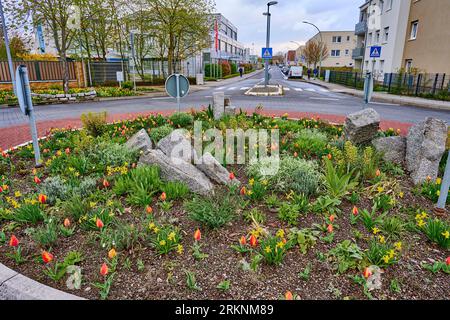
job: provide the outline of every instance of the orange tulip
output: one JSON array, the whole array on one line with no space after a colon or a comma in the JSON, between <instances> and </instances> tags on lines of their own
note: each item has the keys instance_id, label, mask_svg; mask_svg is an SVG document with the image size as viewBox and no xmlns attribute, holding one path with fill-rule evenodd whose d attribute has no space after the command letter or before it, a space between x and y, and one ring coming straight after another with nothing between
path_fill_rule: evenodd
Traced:
<instances>
[{"instance_id":1,"label":"orange tulip","mask_svg":"<svg viewBox=\"0 0 450 320\"><path fill-rule=\"evenodd\" d=\"M250 244L252 247L256 247L258 245L258 241L256 237L253 235L251 235L250 240Z\"/></svg>"},{"instance_id":2,"label":"orange tulip","mask_svg":"<svg viewBox=\"0 0 450 320\"><path fill-rule=\"evenodd\" d=\"M69 155L71 151L70 152L70 148L66 148L65 151L66 154Z\"/></svg>"},{"instance_id":3,"label":"orange tulip","mask_svg":"<svg viewBox=\"0 0 450 320\"><path fill-rule=\"evenodd\" d=\"M69 228L71 224L70 220L67 218L66 217L63 224L65 228Z\"/></svg>"},{"instance_id":4,"label":"orange tulip","mask_svg":"<svg viewBox=\"0 0 450 320\"><path fill-rule=\"evenodd\" d=\"M335 217L336 216L332 215L329 217L329 220L332 224L335 220Z\"/></svg>"},{"instance_id":5,"label":"orange tulip","mask_svg":"<svg viewBox=\"0 0 450 320\"><path fill-rule=\"evenodd\" d=\"M102 229L104 226L104 224L102 220L98 218L97 217L96 224L97 228Z\"/></svg>"},{"instance_id":6,"label":"orange tulip","mask_svg":"<svg viewBox=\"0 0 450 320\"><path fill-rule=\"evenodd\" d=\"M353 215L356 216L359 214L359 211L357 207L355 206L354 205L352 212Z\"/></svg>"},{"instance_id":7,"label":"orange tulip","mask_svg":"<svg viewBox=\"0 0 450 320\"><path fill-rule=\"evenodd\" d=\"M379 177L381 174L381 172L378 168L376 172L376 177Z\"/></svg>"},{"instance_id":8,"label":"orange tulip","mask_svg":"<svg viewBox=\"0 0 450 320\"><path fill-rule=\"evenodd\" d=\"M246 196L247 191L245 187L242 187L240 191L240 194L244 196L245 194Z\"/></svg>"},{"instance_id":9,"label":"orange tulip","mask_svg":"<svg viewBox=\"0 0 450 320\"><path fill-rule=\"evenodd\" d=\"M332 224L329 224L327 228L328 232L331 233L332 233L334 229Z\"/></svg>"},{"instance_id":10,"label":"orange tulip","mask_svg":"<svg viewBox=\"0 0 450 320\"><path fill-rule=\"evenodd\" d=\"M39 203L44 204L47 202L47 196L43 194L39 194L38 199Z\"/></svg>"},{"instance_id":11,"label":"orange tulip","mask_svg":"<svg viewBox=\"0 0 450 320\"><path fill-rule=\"evenodd\" d=\"M293 300L293 296L292 292L288 291L285 293L285 299L288 300Z\"/></svg>"},{"instance_id":12,"label":"orange tulip","mask_svg":"<svg viewBox=\"0 0 450 320\"><path fill-rule=\"evenodd\" d=\"M294 158L297 158L298 157L298 153L296 152L294 152Z\"/></svg>"},{"instance_id":13,"label":"orange tulip","mask_svg":"<svg viewBox=\"0 0 450 320\"><path fill-rule=\"evenodd\" d=\"M229 179L232 180L236 179L235 178L235 175L232 171L229 175Z\"/></svg>"},{"instance_id":14,"label":"orange tulip","mask_svg":"<svg viewBox=\"0 0 450 320\"><path fill-rule=\"evenodd\" d=\"M46 251L43 251L42 254L42 259L46 264L52 261L54 257L52 254Z\"/></svg>"},{"instance_id":15,"label":"orange tulip","mask_svg":"<svg viewBox=\"0 0 450 320\"><path fill-rule=\"evenodd\" d=\"M200 241L201 239L201 233L199 229L197 229L194 233L194 238L196 241Z\"/></svg>"},{"instance_id":16,"label":"orange tulip","mask_svg":"<svg viewBox=\"0 0 450 320\"><path fill-rule=\"evenodd\" d=\"M244 246L245 245L247 244L247 241L245 236L242 236L240 239L239 243Z\"/></svg>"},{"instance_id":17,"label":"orange tulip","mask_svg":"<svg viewBox=\"0 0 450 320\"><path fill-rule=\"evenodd\" d=\"M333 155L329 154L327 156L329 160L332 160L332 156Z\"/></svg>"},{"instance_id":18,"label":"orange tulip","mask_svg":"<svg viewBox=\"0 0 450 320\"><path fill-rule=\"evenodd\" d=\"M104 188L108 188L110 185L110 184L105 178L103 181L103 186Z\"/></svg>"},{"instance_id":19,"label":"orange tulip","mask_svg":"<svg viewBox=\"0 0 450 320\"><path fill-rule=\"evenodd\" d=\"M19 245L19 241L15 235L12 235L10 239L9 245L12 247L17 247Z\"/></svg>"},{"instance_id":20,"label":"orange tulip","mask_svg":"<svg viewBox=\"0 0 450 320\"><path fill-rule=\"evenodd\" d=\"M109 271L108 267L106 263L103 263L100 269L100 273L102 276L106 276L107 275Z\"/></svg>"},{"instance_id":21,"label":"orange tulip","mask_svg":"<svg viewBox=\"0 0 450 320\"><path fill-rule=\"evenodd\" d=\"M366 268L365 267L364 272L363 274L366 279L367 279L372 276L372 272L368 269L370 268Z\"/></svg>"},{"instance_id":22,"label":"orange tulip","mask_svg":"<svg viewBox=\"0 0 450 320\"><path fill-rule=\"evenodd\" d=\"M147 206L146 209L147 214L151 214L153 211L152 207L151 206Z\"/></svg>"},{"instance_id":23,"label":"orange tulip","mask_svg":"<svg viewBox=\"0 0 450 320\"><path fill-rule=\"evenodd\" d=\"M36 184L40 184L41 182L40 178L36 176L34 177L34 181Z\"/></svg>"},{"instance_id":24,"label":"orange tulip","mask_svg":"<svg viewBox=\"0 0 450 320\"><path fill-rule=\"evenodd\" d=\"M114 259L116 257L117 253L115 249L113 248L108 252L108 256L110 259Z\"/></svg>"},{"instance_id":25,"label":"orange tulip","mask_svg":"<svg viewBox=\"0 0 450 320\"><path fill-rule=\"evenodd\" d=\"M163 192L160 197L160 198L162 201L166 201L167 197L165 192Z\"/></svg>"},{"instance_id":26,"label":"orange tulip","mask_svg":"<svg viewBox=\"0 0 450 320\"><path fill-rule=\"evenodd\" d=\"M446 265L449 266L450 266L450 256L448 257L447 257L446 261Z\"/></svg>"}]
</instances>

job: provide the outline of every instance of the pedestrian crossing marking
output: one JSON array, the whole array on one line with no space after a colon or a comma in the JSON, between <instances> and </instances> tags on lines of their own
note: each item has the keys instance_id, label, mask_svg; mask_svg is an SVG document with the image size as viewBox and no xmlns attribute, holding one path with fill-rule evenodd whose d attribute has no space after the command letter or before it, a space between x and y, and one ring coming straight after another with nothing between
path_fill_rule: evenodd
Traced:
<instances>
[{"instance_id":1,"label":"pedestrian crossing marking","mask_svg":"<svg viewBox=\"0 0 450 320\"><path fill-rule=\"evenodd\" d=\"M304 90L301 88L295 88L295 92L296 91L300 92Z\"/></svg>"},{"instance_id":2,"label":"pedestrian crossing marking","mask_svg":"<svg viewBox=\"0 0 450 320\"><path fill-rule=\"evenodd\" d=\"M316 92L316 90L312 88L307 88L306 91L312 92Z\"/></svg>"},{"instance_id":3,"label":"pedestrian crossing marking","mask_svg":"<svg viewBox=\"0 0 450 320\"><path fill-rule=\"evenodd\" d=\"M240 88L240 90L247 90L251 88L249 87L244 87Z\"/></svg>"},{"instance_id":4,"label":"pedestrian crossing marking","mask_svg":"<svg viewBox=\"0 0 450 320\"><path fill-rule=\"evenodd\" d=\"M284 88L285 91L290 91L292 89L288 88Z\"/></svg>"}]
</instances>

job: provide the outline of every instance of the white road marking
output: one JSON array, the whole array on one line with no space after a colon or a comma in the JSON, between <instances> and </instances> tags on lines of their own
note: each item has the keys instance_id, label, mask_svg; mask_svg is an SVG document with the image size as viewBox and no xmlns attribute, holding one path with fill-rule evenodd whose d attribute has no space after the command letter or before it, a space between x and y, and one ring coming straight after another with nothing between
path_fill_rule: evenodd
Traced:
<instances>
[{"instance_id":1,"label":"white road marking","mask_svg":"<svg viewBox=\"0 0 450 320\"><path fill-rule=\"evenodd\" d=\"M320 89L321 92L329 92L329 90L325 89Z\"/></svg>"},{"instance_id":2,"label":"white road marking","mask_svg":"<svg viewBox=\"0 0 450 320\"><path fill-rule=\"evenodd\" d=\"M285 91L290 91L292 89L288 88L284 88Z\"/></svg>"},{"instance_id":3,"label":"white road marking","mask_svg":"<svg viewBox=\"0 0 450 320\"><path fill-rule=\"evenodd\" d=\"M316 92L316 90L312 88L308 88L304 90L311 92Z\"/></svg>"},{"instance_id":4,"label":"white road marking","mask_svg":"<svg viewBox=\"0 0 450 320\"><path fill-rule=\"evenodd\" d=\"M304 90L301 88L295 88L295 92L296 91L300 92Z\"/></svg>"},{"instance_id":5,"label":"white road marking","mask_svg":"<svg viewBox=\"0 0 450 320\"><path fill-rule=\"evenodd\" d=\"M236 87L230 87L232 88L228 88L227 91L237 90L236 89Z\"/></svg>"},{"instance_id":6,"label":"white road marking","mask_svg":"<svg viewBox=\"0 0 450 320\"><path fill-rule=\"evenodd\" d=\"M171 99L171 97L158 97L154 98L151 98L151 100L162 100Z\"/></svg>"},{"instance_id":7,"label":"white road marking","mask_svg":"<svg viewBox=\"0 0 450 320\"><path fill-rule=\"evenodd\" d=\"M399 104L386 103L378 102L370 102L369 104L381 105L390 106L399 106Z\"/></svg>"},{"instance_id":8,"label":"white road marking","mask_svg":"<svg viewBox=\"0 0 450 320\"><path fill-rule=\"evenodd\" d=\"M227 87L220 87L218 88L217 88L213 91L218 91L223 90Z\"/></svg>"},{"instance_id":9,"label":"white road marking","mask_svg":"<svg viewBox=\"0 0 450 320\"><path fill-rule=\"evenodd\" d=\"M334 101L338 101L341 99L333 98L323 98L315 97L311 97L308 99L319 100Z\"/></svg>"},{"instance_id":10,"label":"white road marking","mask_svg":"<svg viewBox=\"0 0 450 320\"><path fill-rule=\"evenodd\" d=\"M249 87L244 87L240 88L240 90L248 90L251 88Z\"/></svg>"}]
</instances>

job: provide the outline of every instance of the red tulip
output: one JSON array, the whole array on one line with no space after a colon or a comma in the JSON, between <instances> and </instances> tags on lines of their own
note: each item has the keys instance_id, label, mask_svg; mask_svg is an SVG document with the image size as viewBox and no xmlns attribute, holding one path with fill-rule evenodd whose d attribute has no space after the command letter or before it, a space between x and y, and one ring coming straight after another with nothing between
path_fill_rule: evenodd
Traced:
<instances>
[{"instance_id":1,"label":"red tulip","mask_svg":"<svg viewBox=\"0 0 450 320\"><path fill-rule=\"evenodd\" d=\"M71 151L70 152L70 148L66 148L65 151L66 154L69 155Z\"/></svg>"},{"instance_id":2,"label":"red tulip","mask_svg":"<svg viewBox=\"0 0 450 320\"><path fill-rule=\"evenodd\" d=\"M97 228L102 229L104 226L104 224L102 220L98 218L97 217L96 224Z\"/></svg>"},{"instance_id":3,"label":"red tulip","mask_svg":"<svg viewBox=\"0 0 450 320\"><path fill-rule=\"evenodd\" d=\"M4 192L3 191L3 189L0 185L0 193Z\"/></svg>"},{"instance_id":4,"label":"red tulip","mask_svg":"<svg viewBox=\"0 0 450 320\"><path fill-rule=\"evenodd\" d=\"M194 233L194 239L197 241L201 240L201 233L199 229L197 229Z\"/></svg>"},{"instance_id":5,"label":"red tulip","mask_svg":"<svg viewBox=\"0 0 450 320\"><path fill-rule=\"evenodd\" d=\"M446 265L449 266L450 266L450 256L448 257L447 257L446 261Z\"/></svg>"},{"instance_id":6,"label":"red tulip","mask_svg":"<svg viewBox=\"0 0 450 320\"><path fill-rule=\"evenodd\" d=\"M244 187L242 187L240 191L240 194L243 196L245 196L247 192L246 188Z\"/></svg>"},{"instance_id":7,"label":"red tulip","mask_svg":"<svg viewBox=\"0 0 450 320\"><path fill-rule=\"evenodd\" d=\"M42 261L43 259L44 263L48 263L52 261L54 257L52 254L46 251L43 251L42 254Z\"/></svg>"},{"instance_id":8,"label":"red tulip","mask_svg":"<svg viewBox=\"0 0 450 320\"><path fill-rule=\"evenodd\" d=\"M232 180L236 179L235 178L235 176L233 172L232 171L229 175L229 179Z\"/></svg>"},{"instance_id":9,"label":"red tulip","mask_svg":"<svg viewBox=\"0 0 450 320\"><path fill-rule=\"evenodd\" d=\"M334 229L332 224L329 224L327 228L328 232L331 233L332 233Z\"/></svg>"},{"instance_id":10,"label":"red tulip","mask_svg":"<svg viewBox=\"0 0 450 320\"><path fill-rule=\"evenodd\" d=\"M333 155L329 154L327 156L329 160L332 160L332 156Z\"/></svg>"},{"instance_id":11,"label":"red tulip","mask_svg":"<svg viewBox=\"0 0 450 320\"><path fill-rule=\"evenodd\" d=\"M250 240L250 244L252 247L256 247L258 245L258 241L256 237L253 235L251 235Z\"/></svg>"},{"instance_id":12,"label":"red tulip","mask_svg":"<svg viewBox=\"0 0 450 320\"><path fill-rule=\"evenodd\" d=\"M40 184L41 183L41 179L40 181L39 177L35 176L34 178L34 182L37 184Z\"/></svg>"},{"instance_id":13,"label":"red tulip","mask_svg":"<svg viewBox=\"0 0 450 320\"><path fill-rule=\"evenodd\" d=\"M110 185L110 184L105 178L103 181L103 186L104 188L108 188Z\"/></svg>"},{"instance_id":14,"label":"red tulip","mask_svg":"<svg viewBox=\"0 0 450 320\"><path fill-rule=\"evenodd\" d=\"M335 217L336 216L332 215L329 217L329 220L332 224L335 220Z\"/></svg>"},{"instance_id":15,"label":"red tulip","mask_svg":"<svg viewBox=\"0 0 450 320\"><path fill-rule=\"evenodd\" d=\"M19 241L15 235L12 235L10 239L9 245L13 247L17 247L19 245Z\"/></svg>"},{"instance_id":16,"label":"red tulip","mask_svg":"<svg viewBox=\"0 0 450 320\"><path fill-rule=\"evenodd\" d=\"M100 269L100 273L102 276L106 276L107 275L109 271L108 267L106 263L103 263Z\"/></svg>"},{"instance_id":17,"label":"red tulip","mask_svg":"<svg viewBox=\"0 0 450 320\"><path fill-rule=\"evenodd\" d=\"M69 228L71 224L70 220L67 218L64 220L63 226L64 224L64 227Z\"/></svg>"},{"instance_id":18,"label":"red tulip","mask_svg":"<svg viewBox=\"0 0 450 320\"><path fill-rule=\"evenodd\" d=\"M352 212L353 215L356 216L359 214L359 211L357 207L355 206L354 205Z\"/></svg>"},{"instance_id":19,"label":"red tulip","mask_svg":"<svg viewBox=\"0 0 450 320\"><path fill-rule=\"evenodd\" d=\"M366 268L365 267L364 272L363 274L366 279L367 279L372 276L372 272L368 269L370 268Z\"/></svg>"},{"instance_id":20,"label":"red tulip","mask_svg":"<svg viewBox=\"0 0 450 320\"><path fill-rule=\"evenodd\" d=\"M294 152L294 158L297 158L298 157L298 153L296 152Z\"/></svg>"},{"instance_id":21,"label":"red tulip","mask_svg":"<svg viewBox=\"0 0 450 320\"><path fill-rule=\"evenodd\" d=\"M240 239L239 243L244 246L245 245L247 244L247 241L245 236L242 236Z\"/></svg>"},{"instance_id":22,"label":"red tulip","mask_svg":"<svg viewBox=\"0 0 450 320\"><path fill-rule=\"evenodd\" d=\"M163 192L160 197L160 198L162 201L166 201L167 197L165 192Z\"/></svg>"},{"instance_id":23,"label":"red tulip","mask_svg":"<svg viewBox=\"0 0 450 320\"><path fill-rule=\"evenodd\" d=\"M47 196L43 194L39 194L38 199L39 203L44 204L45 204L47 200Z\"/></svg>"},{"instance_id":24,"label":"red tulip","mask_svg":"<svg viewBox=\"0 0 450 320\"><path fill-rule=\"evenodd\" d=\"M153 211L152 207L151 206L147 206L146 209L147 214L151 214Z\"/></svg>"},{"instance_id":25,"label":"red tulip","mask_svg":"<svg viewBox=\"0 0 450 320\"><path fill-rule=\"evenodd\" d=\"M285 299L288 300L293 300L293 296L292 292L288 291L285 293Z\"/></svg>"},{"instance_id":26,"label":"red tulip","mask_svg":"<svg viewBox=\"0 0 450 320\"><path fill-rule=\"evenodd\" d=\"M378 168L376 172L376 177L379 177L381 174L381 172Z\"/></svg>"}]
</instances>

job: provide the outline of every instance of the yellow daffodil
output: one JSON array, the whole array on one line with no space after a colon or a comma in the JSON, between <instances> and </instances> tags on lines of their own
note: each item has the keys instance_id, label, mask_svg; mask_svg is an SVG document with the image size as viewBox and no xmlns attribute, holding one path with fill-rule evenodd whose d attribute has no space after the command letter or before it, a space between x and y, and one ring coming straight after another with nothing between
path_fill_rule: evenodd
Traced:
<instances>
[{"instance_id":1,"label":"yellow daffodil","mask_svg":"<svg viewBox=\"0 0 450 320\"><path fill-rule=\"evenodd\" d=\"M20 191L16 191L14 195L15 195L16 198L20 198L22 195Z\"/></svg>"},{"instance_id":2,"label":"yellow daffodil","mask_svg":"<svg viewBox=\"0 0 450 320\"><path fill-rule=\"evenodd\" d=\"M276 234L276 236L280 238L284 238L285 236L285 231L282 229L280 229Z\"/></svg>"},{"instance_id":3,"label":"yellow daffodil","mask_svg":"<svg viewBox=\"0 0 450 320\"><path fill-rule=\"evenodd\" d=\"M445 239L449 239L450 237L450 232L447 230L446 232L442 233L442 237L443 235Z\"/></svg>"},{"instance_id":4,"label":"yellow daffodil","mask_svg":"<svg viewBox=\"0 0 450 320\"><path fill-rule=\"evenodd\" d=\"M153 230L155 227L155 225L152 221L149 225L149 229Z\"/></svg>"},{"instance_id":5,"label":"yellow daffodil","mask_svg":"<svg viewBox=\"0 0 450 320\"><path fill-rule=\"evenodd\" d=\"M268 181L267 180L263 180L261 183L263 184L261 185L267 186L268 185Z\"/></svg>"},{"instance_id":6,"label":"yellow daffodil","mask_svg":"<svg viewBox=\"0 0 450 320\"><path fill-rule=\"evenodd\" d=\"M439 189L436 193L437 196L440 196L440 192Z\"/></svg>"},{"instance_id":7,"label":"yellow daffodil","mask_svg":"<svg viewBox=\"0 0 450 320\"><path fill-rule=\"evenodd\" d=\"M423 219L429 218L428 217L428 216L426 212L422 212L421 217Z\"/></svg>"},{"instance_id":8,"label":"yellow daffodil","mask_svg":"<svg viewBox=\"0 0 450 320\"><path fill-rule=\"evenodd\" d=\"M174 241L176 236L175 232L171 232L168 236L168 240L173 241Z\"/></svg>"},{"instance_id":9,"label":"yellow daffodil","mask_svg":"<svg viewBox=\"0 0 450 320\"><path fill-rule=\"evenodd\" d=\"M165 246L166 245L166 241L164 240L162 240L159 242L160 246Z\"/></svg>"},{"instance_id":10,"label":"yellow daffodil","mask_svg":"<svg viewBox=\"0 0 450 320\"><path fill-rule=\"evenodd\" d=\"M182 254L183 254L184 249L182 245L180 243L177 247L177 253L181 255Z\"/></svg>"},{"instance_id":11,"label":"yellow daffodil","mask_svg":"<svg viewBox=\"0 0 450 320\"><path fill-rule=\"evenodd\" d=\"M398 242L394 244L394 247L399 251L403 250L402 249L402 242Z\"/></svg>"},{"instance_id":12,"label":"yellow daffodil","mask_svg":"<svg viewBox=\"0 0 450 320\"><path fill-rule=\"evenodd\" d=\"M386 255L382 258L383 260L387 265L390 261L392 259L387 255Z\"/></svg>"},{"instance_id":13,"label":"yellow daffodil","mask_svg":"<svg viewBox=\"0 0 450 320\"><path fill-rule=\"evenodd\" d=\"M403 198L404 196L404 192L400 192L399 195L400 198Z\"/></svg>"},{"instance_id":14,"label":"yellow daffodil","mask_svg":"<svg viewBox=\"0 0 450 320\"><path fill-rule=\"evenodd\" d=\"M248 196L251 196L253 194L252 190L248 190L247 193Z\"/></svg>"},{"instance_id":15,"label":"yellow daffodil","mask_svg":"<svg viewBox=\"0 0 450 320\"><path fill-rule=\"evenodd\" d=\"M376 227L374 227L373 230L372 229L374 235L376 235L382 231Z\"/></svg>"},{"instance_id":16,"label":"yellow daffodil","mask_svg":"<svg viewBox=\"0 0 450 320\"><path fill-rule=\"evenodd\" d=\"M284 246L284 244L281 240L279 243L278 241L276 248L278 248L282 249Z\"/></svg>"},{"instance_id":17,"label":"yellow daffodil","mask_svg":"<svg viewBox=\"0 0 450 320\"><path fill-rule=\"evenodd\" d=\"M422 219L418 221L417 225L420 227L423 227L427 224L423 221L425 220L422 220Z\"/></svg>"},{"instance_id":18,"label":"yellow daffodil","mask_svg":"<svg viewBox=\"0 0 450 320\"><path fill-rule=\"evenodd\" d=\"M252 186L254 185L255 180L254 179L250 179L249 181L249 185Z\"/></svg>"},{"instance_id":19,"label":"yellow daffodil","mask_svg":"<svg viewBox=\"0 0 450 320\"><path fill-rule=\"evenodd\" d=\"M378 187L377 189L378 193L382 193L384 190L384 188L382 187Z\"/></svg>"},{"instance_id":20,"label":"yellow daffodil","mask_svg":"<svg viewBox=\"0 0 450 320\"><path fill-rule=\"evenodd\" d=\"M155 234L159 233L160 229L157 227L156 226L153 230Z\"/></svg>"},{"instance_id":21,"label":"yellow daffodil","mask_svg":"<svg viewBox=\"0 0 450 320\"><path fill-rule=\"evenodd\" d=\"M386 243L386 241L384 236L379 236L379 242L382 244Z\"/></svg>"},{"instance_id":22,"label":"yellow daffodil","mask_svg":"<svg viewBox=\"0 0 450 320\"><path fill-rule=\"evenodd\" d=\"M436 181L437 186L438 185L441 185L442 181L441 177L440 179L439 177Z\"/></svg>"},{"instance_id":23,"label":"yellow daffodil","mask_svg":"<svg viewBox=\"0 0 450 320\"><path fill-rule=\"evenodd\" d=\"M266 254L267 253L271 253L272 251L271 247L269 246L268 245L265 249Z\"/></svg>"},{"instance_id":24,"label":"yellow daffodil","mask_svg":"<svg viewBox=\"0 0 450 320\"><path fill-rule=\"evenodd\" d=\"M98 204L95 202L90 202L90 207L93 208Z\"/></svg>"},{"instance_id":25,"label":"yellow daffodil","mask_svg":"<svg viewBox=\"0 0 450 320\"><path fill-rule=\"evenodd\" d=\"M395 250L390 250L388 253L391 259L393 259L394 258L396 254Z\"/></svg>"}]
</instances>

